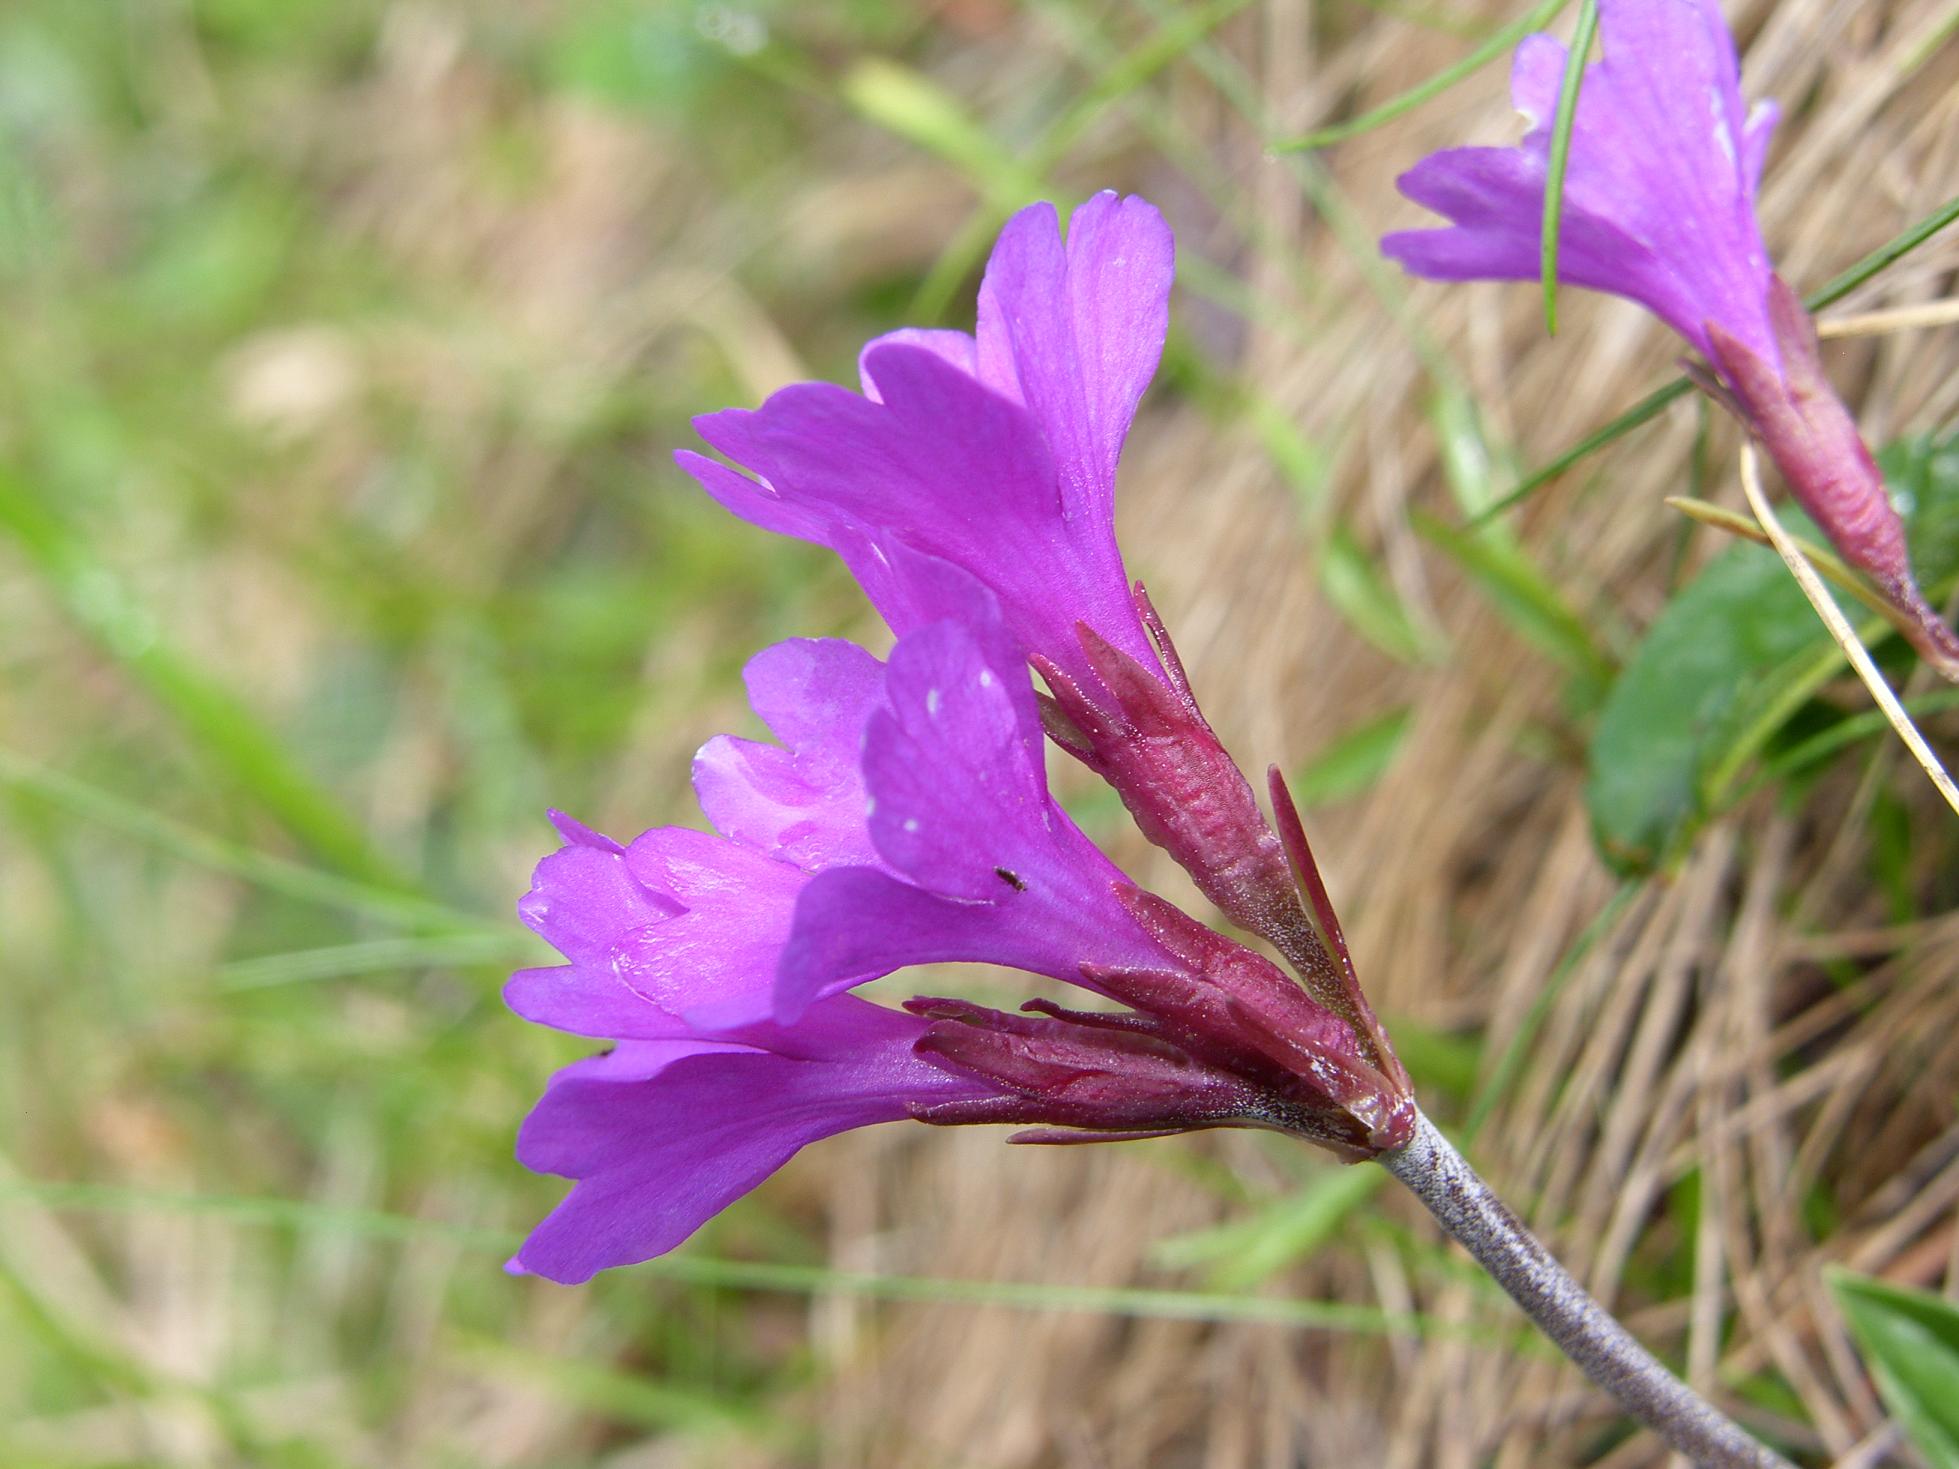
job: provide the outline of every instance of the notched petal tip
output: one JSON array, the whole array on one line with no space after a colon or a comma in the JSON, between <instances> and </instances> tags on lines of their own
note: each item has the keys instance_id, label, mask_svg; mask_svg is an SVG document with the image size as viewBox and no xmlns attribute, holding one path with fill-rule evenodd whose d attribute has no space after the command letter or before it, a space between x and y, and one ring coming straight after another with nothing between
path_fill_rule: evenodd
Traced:
<instances>
[{"instance_id":1,"label":"notched petal tip","mask_svg":"<svg viewBox=\"0 0 1959 1469\"><path fill-rule=\"evenodd\" d=\"M620 843L588 826L558 809L550 808L547 813L547 820L569 844L592 847L617 855L624 855L625 849Z\"/></svg>"},{"instance_id":2,"label":"notched petal tip","mask_svg":"<svg viewBox=\"0 0 1959 1469\"><path fill-rule=\"evenodd\" d=\"M1561 41L1545 32L1529 34L1520 42L1514 56L1511 73L1511 94L1513 109L1530 123L1533 130L1550 125L1553 119L1568 63L1568 49Z\"/></svg>"}]
</instances>

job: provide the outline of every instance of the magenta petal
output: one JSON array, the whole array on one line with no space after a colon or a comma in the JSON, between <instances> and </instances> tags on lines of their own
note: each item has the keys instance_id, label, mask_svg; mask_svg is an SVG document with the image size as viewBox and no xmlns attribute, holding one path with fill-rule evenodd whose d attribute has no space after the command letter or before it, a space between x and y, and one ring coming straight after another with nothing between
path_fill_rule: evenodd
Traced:
<instances>
[{"instance_id":1,"label":"magenta petal","mask_svg":"<svg viewBox=\"0 0 1959 1469\"><path fill-rule=\"evenodd\" d=\"M656 1042L692 1036L694 1030L678 1017L661 1009L625 984L608 966L565 965L516 971L505 984L502 997L511 1010L530 1022L575 1034L608 1039Z\"/></svg>"},{"instance_id":2,"label":"magenta petal","mask_svg":"<svg viewBox=\"0 0 1959 1469\"><path fill-rule=\"evenodd\" d=\"M706 1220L762 1181L806 1144L848 1129L905 1118L910 1107L985 1095L987 1087L951 1076L911 1052L923 1022L845 997L812 1009L800 1030L813 1047L804 1057L716 1050L673 1058L643 1078L576 1075L555 1080L521 1129L517 1152L525 1166L578 1179L570 1195L535 1229L517 1254L517 1267L565 1283L582 1282L600 1269L645 1260L679 1245Z\"/></svg>"},{"instance_id":3,"label":"magenta petal","mask_svg":"<svg viewBox=\"0 0 1959 1469\"><path fill-rule=\"evenodd\" d=\"M553 811L552 820L571 843L543 859L535 869L531 889L518 901L518 914L524 923L567 957L578 962L603 962L617 936L623 931L680 912L680 903L646 874L633 872L620 845Z\"/></svg>"},{"instance_id":4,"label":"magenta petal","mask_svg":"<svg viewBox=\"0 0 1959 1469\"><path fill-rule=\"evenodd\" d=\"M533 888L518 905L525 920L573 962L565 966L514 973L504 993L513 1010L534 1022L577 1033L619 1039L663 1040L707 1029L766 1023L773 1011L774 976L801 888L808 879L803 869L750 847L690 829L662 828L644 833L627 849L589 832L585 837L540 862Z\"/></svg>"},{"instance_id":5,"label":"magenta petal","mask_svg":"<svg viewBox=\"0 0 1959 1469\"><path fill-rule=\"evenodd\" d=\"M1743 168L1751 195L1758 190L1768 151L1780 118L1780 107L1772 100L1766 99L1757 103L1749 113L1743 133Z\"/></svg>"},{"instance_id":6,"label":"magenta petal","mask_svg":"<svg viewBox=\"0 0 1959 1469\"><path fill-rule=\"evenodd\" d=\"M783 1026L799 1025L809 1007L855 985L915 964L968 961L991 962L1042 972L1054 968L1052 952L1044 952L1025 924L993 904L941 897L884 872L863 868L840 868L816 875L806 889L778 970L775 1019Z\"/></svg>"},{"instance_id":7,"label":"magenta petal","mask_svg":"<svg viewBox=\"0 0 1959 1469\"><path fill-rule=\"evenodd\" d=\"M995 593L1020 648L1081 674L1075 628L1082 621L1146 665L1155 662L1114 539L1112 494L1122 441L1162 352L1174 251L1168 229L1145 201L1102 195L1078 209L1065 247L1050 205L1022 212L1006 226L988 269L977 338L946 331L901 330L868 343L860 360L863 396L828 384L800 383L775 393L756 411L729 410L695 420L701 437L747 472L685 454L677 461L730 511L768 529L830 547L841 556L896 634L923 625L891 565L906 547L968 572Z\"/></svg>"},{"instance_id":8,"label":"magenta petal","mask_svg":"<svg viewBox=\"0 0 1959 1469\"><path fill-rule=\"evenodd\" d=\"M882 700L884 667L864 649L840 640L791 640L762 651L744 669L752 706L781 742L781 747L722 735L703 746L694 763L694 786L704 813L722 835L803 868L877 860L865 828L865 794L859 767L865 722Z\"/></svg>"},{"instance_id":9,"label":"magenta petal","mask_svg":"<svg viewBox=\"0 0 1959 1469\"><path fill-rule=\"evenodd\" d=\"M573 1062L553 1073L546 1090L574 1081L638 1082L650 1079L678 1061L697 1056L727 1054L764 1054L764 1048L729 1040L688 1035L677 1035L654 1040L622 1040L605 1051Z\"/></svg>"},{"instance_id":10,"label":"magenta petal","mask_svg":"<svg viewBox=\"0 0 1959 1469\"><path fill-rule=\"evenodd\" d=\"M1524 37L1514 54L1510 82L1512 105L1535 129L1553 123L1568 58L1568 49L1562 42L1547 34L1537 33Z\"/></svg>"},{"instance_id":11,"label":"magenta petal","mask_svg":"<svg viewBox=\"0 0 1959 1469\"><path fill-rule=\"evenodd\" d=\"M1047 789L1039 717L1025 665L1002 632L991 594L967 581L969 622L936 621L900 638L885 670L885 702L866 723L862 761L870 840L885 865L834 866L814 875L797 896L791 931L777 971L775 1015L791 1022L808 1002L911 964L961 959L1007 965L1079 981L1083 963L1148 964L1162 959L1113 894L1123 876L1053 804ZM899 570L915 571L901 556Z\"/></svg>"},{"instance_id":12,"label":"magenta petal","mask_svg":"<svg viewBox=\"0 0 1959 1469\"><path fill-rule=\"evenodd\" d=\"M1584 74L1566 174L1559 258L1560 279L1641 302L1704 352L1709 321L1768 361L1775 351L1766 305L1770 266L1753 213L1755 189L1774 114L1744 112L1735 51L1715 0L1601 0L1603 59ZM1455 229L1389 235L1382 248L1416 274L1439 279L1535 279L1551 127L1567 59L1562 45L1535 35L1520 44L1512 70L1513 99L1532 127L1515 149L1454 149L1427 158L1399 181L1405 195L1452 220Z\"/></svg>"},{"instance_id":13,"label":"magenta petal","mask_svg":"<svg viewBox=\"0 0 1959 1469\"><path fill-rule=\"evenodd\" d=\"M979 299L979 371L988 384L1025 402L1043 429L1062 474L1070 514L1090 521L1110 519L1119 453L1139 402L1157 368L1167 330L1169 296L1174 274L1174 241L1160 214L1145 200L1104 191L1075 209L1063 246L1053 205L1039 203L1016 214L1004 227L989 261Z\"/></svg>"},{"instance_id":14,"label":"magenta petal","mask_svg":"<svg viewBox=\"0 0 1959 1469\"><path fill-rule=\"evenodd\" d=\"M628 852L635 866L656 873L684 906L683 911L626 933L615 944L611 965L619 980L654 1006L702 1030L720 1030L765 1020L773 1013L774 976L799 894L810 878L802 869L736 843L687 829L663 828L643 834Z\"/></svg>"},{"instance_id":15,"label":"magenta petal","mask_svg":"<svg viewBox=\"0 0 1959 1469\"><path fill-rule=\"evenodd\" d=\"M883 390L881 404L830 384L804 383L781 389L756 411L728 409L696 419L696 428L709 443L765 479L781 497L809 507L817 516L838 516L868 525L903 526L921 548L944 554L944 546L977 552L972 505L954 491L989 484L995 498L987 513L1017 533L1059 517L1051 460L1022 409L990 392L935 353L910 345L886 344L867 351L865 365Z\"/></svg>"},{"instance_id":16,"label":"magenta petal","mask_svg":"<svg viewBox=\"0 0 1959 1469\"><path fill-rule=\"evenodd\" d=\"M889 708L873 716L866 731L864 769L871 795L870 837L890 865L941 894L971 898L992 897L1000 891L1000 854L1047 841L1049 804L1039 746L1028 744L1026 722L1016 714L1016 699L1033 703L1025 672L998 673L982 660L971 634L955 623L938 623L907 636L894 650L889 672Z\"/></svg>"},{"instance_id":17,"label":"magenta petal","mask_svg":"<svg viewBox=\"0 0 1959 1469\"><path fill-rule=\"evenodd\" d=\"M1007 693L1020 728L1020 738L1038 765L1044 740L1039 708L1030 688L1026 651L1007 624L1000 601L982 581L962 568L894 541L886 561L895 596L904 603L912 627L922 628L932 623L951 622L965 628L980 663L997 676Z\"/></svg>"},{"instance_id":18,"label":"magenta petal","mask_svg":"<svg viewBox=\"0 0 1959 1469\"><path fill-rule=\"evenodd\" d=\"M884 346L900 346L925 350L938 357L968 377L977 378L979 374L976 339L971 335L962 331L939 329L901 328L870 340L859 353L860 379L865 397L874 402L883 402L884 398L873 377L870 366L871 355Z\"/></svg>"},{"instance_id":19,"label":"magenta petal","mask_svg":"<svg viewBox=\"0 0 1959 1469\"><path fill-rule=\"evenodd\" d=\"M739 518L776 533L825 545L829 543L824 520L805 506L786 501L768 487L713 460L690 450L679 450L674 453L675 464L698 481L711 497Z\"/></svg>"}]
</instances>

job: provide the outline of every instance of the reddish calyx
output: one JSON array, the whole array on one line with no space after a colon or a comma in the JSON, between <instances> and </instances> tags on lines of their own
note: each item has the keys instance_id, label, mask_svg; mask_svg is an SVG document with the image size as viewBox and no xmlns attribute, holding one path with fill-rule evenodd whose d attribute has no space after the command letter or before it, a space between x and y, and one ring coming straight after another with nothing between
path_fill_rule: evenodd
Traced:
<instances>
[{"instance_id":1,"label":"reddish calyx","mask_svg":"<svg viewBox=\"0 0 1959 1469\"><path fill-rule=\"evenodd\" d=\"M1959 682L1959 637L1926 601L1913 576L1901 518L1892 503L1881 474L1848 411L1823 372L1814 324L1791 289L1777 276L1769 294L1770 318L1781 360L1779 368L1748 349L1718 326L1709 323L1710 354L1721 379L1721 396L1750 429L1782 473L1795 499L1848 564L1868 577L1900 615L1904 632L1923 657L1944 677Z\"/></svg>"}]
</instances>

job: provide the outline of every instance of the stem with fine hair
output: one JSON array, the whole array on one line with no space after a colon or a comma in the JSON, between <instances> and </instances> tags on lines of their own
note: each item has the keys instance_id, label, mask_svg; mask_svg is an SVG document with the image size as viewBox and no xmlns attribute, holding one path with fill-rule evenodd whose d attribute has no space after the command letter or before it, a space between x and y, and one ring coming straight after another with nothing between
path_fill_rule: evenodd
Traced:
<instances>
[{"instance_id":1,"label":"stem with fine hair","mask_svg":"<svg viewBox=\"0 0 1959 1469\"><path fill-rule=\"evenodd\" d=\"M1424 1115L1418 1112L1415 1131L1407 1145L1381 1155L1380 1162L1418 1197L1451 1236L1464 1245L1525 1312L1596 1384L1612 1395L1627 1412L1705 1469L1792 1469L1787 1461L1764 1446L1686 1385L1648 1351L1553 1258Z\"/></svg>"}]
</instances>

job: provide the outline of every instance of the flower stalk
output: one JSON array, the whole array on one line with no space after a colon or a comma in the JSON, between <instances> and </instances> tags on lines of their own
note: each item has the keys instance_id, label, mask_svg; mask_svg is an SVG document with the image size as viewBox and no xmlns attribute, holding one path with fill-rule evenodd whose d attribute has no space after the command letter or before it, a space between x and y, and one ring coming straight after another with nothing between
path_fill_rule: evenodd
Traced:
<instances>
[{"instance_id":1,"label":"flower stalk","mask_svg":"<svg viewBox=\"0 0 1959 1469\"><path fill-rule=\"evenodd\" d=\"M1448 1233L1468 1250L1546 1335L1600 1387L1613 1396L1628 1413L1705 1469L1792 1469L1788 1461L1762 1445L1673 1374L1592 1297L1509 1210L1419 1109L1409 1142L1380 1156L1380 1162L1418 1197Z\"/></svg>"}]
</instances>

